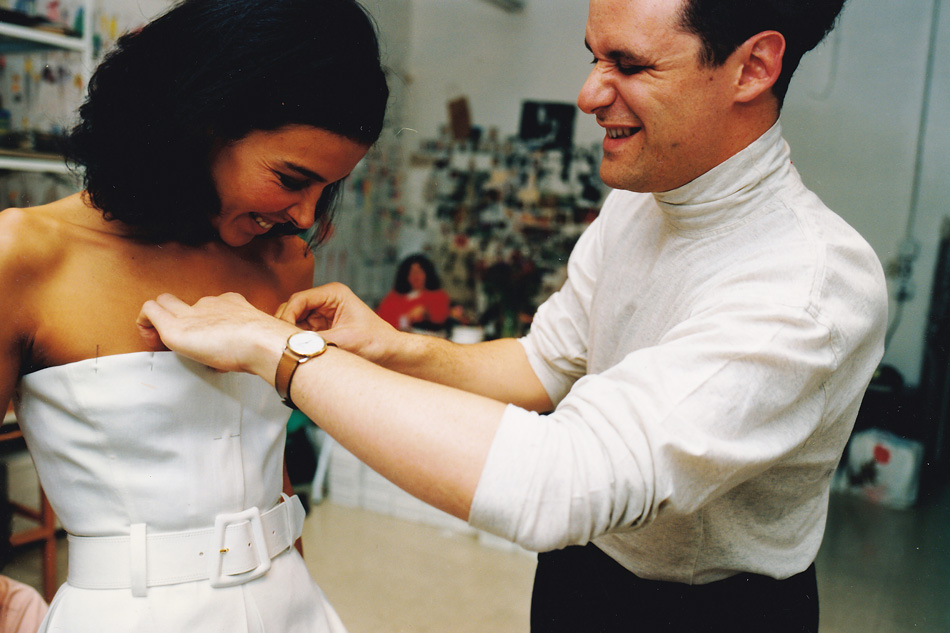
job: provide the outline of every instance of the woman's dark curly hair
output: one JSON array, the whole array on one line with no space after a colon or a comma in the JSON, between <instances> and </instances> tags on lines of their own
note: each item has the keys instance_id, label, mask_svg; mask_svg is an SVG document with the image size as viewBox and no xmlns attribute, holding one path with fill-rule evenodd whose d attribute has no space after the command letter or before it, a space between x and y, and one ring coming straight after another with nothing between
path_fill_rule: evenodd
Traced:
<instances>
[{"instance_id":1,"label":"woman's dark curly hair","mask_svg":"<svg viewBox=\"0 0 950 633\"><path fill-rule=\"evenodd\" d=\"M314 126L370 147L381 133L389 90L382 65L374 22L356 0L185 0L138 31L123 36L93 74L78 123L66 140L65 154L71 165L82 168L85 191L106 219L119 220L133 228L139 238L152 242L175 241L198 245L218 238L210 220L220 212L220 202L211 177L209 161L214 145L236 141L257 130L270 131L293 124ZM337 183L326 188L315 210L316 242L324 236L341 186Z\"/></svg>"},{"instance_id":2,"label":"woman's dark curly hair","mask_svg":"<svg viewBox=\"0 0 950 633\"><path fill-rule=\"evenodd\" d=\"M681 14L682 24L686 30L699 36L703 45L702 57L705 64L712 67L722 65L749 37L771 29L785 36L786 45L781 74L771 90L782 104L792 77L805 53L817 46L833 28L846 0L685 0Z\"/></svg>"},{"instance_id":3,"label":"woman's dark curly hair","mask_svg":"<svg viewBox=\"0 0 950 633\"><path fill-rule=\"evenodd\" d=\"M441 289L441 280L432 261L424 255L420 254L415 254L409 256L402 261L398 267L395 277L394 284L394 290L398 293L403 294L407 294L412 291L412 287L409 281L409 274L411 267L415 264L419 264L426 276L425 287L428 291Z\"/></svg>"}]
</instances>

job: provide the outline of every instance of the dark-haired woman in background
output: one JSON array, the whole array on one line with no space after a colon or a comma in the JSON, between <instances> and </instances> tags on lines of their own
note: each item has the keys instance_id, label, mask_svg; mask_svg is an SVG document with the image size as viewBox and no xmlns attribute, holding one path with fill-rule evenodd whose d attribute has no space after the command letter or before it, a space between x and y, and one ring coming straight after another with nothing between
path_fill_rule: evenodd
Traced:
<instances>
[{"instance_id":1,"label":"dark-haired woman in background","mask_svg":"<svg viewBox=\"0 0 950 633\"><path fill-rule=\"evenodd\" d=\"M286 408L267 383L249 376L220 374L169 352L149 352L134 325L142 302L164 291L192 298L234 290L263 310L274 311L292 292L312 286L313 263L307 244L294 234L310 228L313 243L325 232L340 184L380 135L388 92L372 21L354 0L187 0L134 34L123 37L95 73L67 150L70 161L84 170L84 192L44 206L2 211L0 220L0 411L12 398L42 484L69 537L69 577L54 599L41 631L108 633L211 631L335 632L345 630L291 544L300 534L304 514L297 499L281 495Z\"/></svg>"},{"instance_id":2,"label":"dark-haired woman in background","mask_svg":"<svg viewBox=\"0 0 950 633\"><path fill-rule=\"evenodd\" d=\"M379 316L399 330L406 331L419 328L432 330L444 327L450 312L450 299L447 293L441 289L441 282L432 262L425 255L417 254L408 257L401 262L397 270L393 288L383 299L376 310Z\"/></svg>"}]
</instances>

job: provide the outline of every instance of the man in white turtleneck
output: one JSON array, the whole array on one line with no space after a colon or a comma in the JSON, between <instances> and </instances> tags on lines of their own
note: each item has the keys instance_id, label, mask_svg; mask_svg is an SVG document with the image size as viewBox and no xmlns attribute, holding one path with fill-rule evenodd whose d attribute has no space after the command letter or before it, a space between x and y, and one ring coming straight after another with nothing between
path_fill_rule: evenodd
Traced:
<instances>
[{"instance_id":1,"label":"man in white turtleneck","mask_svg":"<svg viewBox=\"0 0 950 633\"><path fill-rule=\"evenodd\" d=\"M849 436L866 386L883 353L887 300L881 265L865 241L803 185L791 161L778 118L784 95L799 59L830 31L844 1L759 0L591 0L585 40L595 64L577 103L605 129L601 178L615 190L571 254L566 285L539 309L528 337L465 346L394 331L341 285L326 286L292 297L277 320L257 312L235 295L204 299L193 307L167 295L143 306L143 335L221 369L257 372L354 453L404 489L476 526L540 552L532 608L532 631L539 633L605 631L817 631L818 605L814 561L823 534L831 478ZM336 346L321 354L291 351L297 328L319 330ZM297 370L288 379L277 367L290 361Z\"/></svg>"}]
</instances>

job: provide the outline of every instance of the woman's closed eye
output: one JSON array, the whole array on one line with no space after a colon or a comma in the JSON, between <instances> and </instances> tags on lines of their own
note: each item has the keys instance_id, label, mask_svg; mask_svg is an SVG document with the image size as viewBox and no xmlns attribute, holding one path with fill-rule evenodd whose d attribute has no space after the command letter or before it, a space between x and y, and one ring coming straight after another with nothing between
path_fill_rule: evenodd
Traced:
<instances>
[{"instance_id":1,"label":"woman's closed eye","mask_svg":"<svg viewBox=\"0 0 950 633\"><path fill-rule=\"evenodd\" d=\"M293 191L299 191L305 189L309 184L308 180L288 175L283 173L277 172L277 175L283 188Z\"/></svg>"}]
</instances>

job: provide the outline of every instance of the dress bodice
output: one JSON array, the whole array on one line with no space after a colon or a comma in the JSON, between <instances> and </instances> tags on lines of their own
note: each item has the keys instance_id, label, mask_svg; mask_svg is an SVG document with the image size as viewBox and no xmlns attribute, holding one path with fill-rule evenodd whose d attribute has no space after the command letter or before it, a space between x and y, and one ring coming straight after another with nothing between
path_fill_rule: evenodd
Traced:
<instances>
[{"instance_id":1,"label":"dress bodice","mask_svg":"<svg viewBox=\"0 0 950 633\"><path fill-rule=\"evenodd\" d=\"M148 534L195 531L214 527L216 517L255 507L262 511L276 506L281 494L284 439L289 412L269 384L253 375L220 373L171 352L112 355L48 368L21 377L14 406L44 490L67 532L79 537L129 537L132 525L146 523ZM345 627L308 572L297 551L290 546L274 557L266 574L235 586L215 587L206 580L151 586L139 597L128 588L92 589L65 583L52 602L40 633L153 633L169 631L275 633L345 633Z\"/></svg>"},{"instance_id":2,"label":"dress bodice","mask_svg":"<svg viewBox=\"0 0 950 633\"><path fill-rule=\"evenodd\" d=\"M39 370L21 378L15 401L16 412L43 486L66 531L80 536L106 536L127 534L129 524L146 523L151 531L175 531L207 527L218 513L239 511L252 506L268 509L278 501L282 485L282 455L288 411L268 383L252 375L217 372L172 352L142 352L102 357Z\"/></svg>"}]
</instances>

